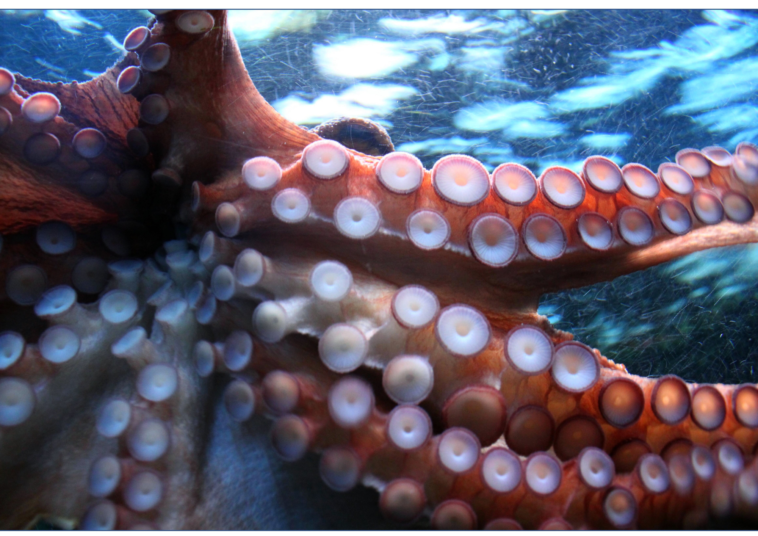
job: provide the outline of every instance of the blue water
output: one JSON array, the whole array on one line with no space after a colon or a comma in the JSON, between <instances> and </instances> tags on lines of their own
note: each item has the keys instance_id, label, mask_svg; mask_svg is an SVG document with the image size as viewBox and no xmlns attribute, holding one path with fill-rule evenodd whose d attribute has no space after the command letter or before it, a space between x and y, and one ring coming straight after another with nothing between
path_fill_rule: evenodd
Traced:
<instances>
[{"instance_id":1,"label":"blue water","mask_svg":"<svg viewBox=\"0 0 758 536\"><path fill-rule=\"evenodd\" d=\"M758 11L645 11L372 11L234 11L229 15L249 72L261 92L282 114L299 124L309 127L339 116L364 116L385 125L399 150L414 152L429 168L442 154L467 153L481 160L490 170L506 160L522 163L537 173L549 166L562 165L577 169L588 155L603 154L622 164L636 161L655 169L682 148L720 145L732 151L739 141L758 142ZM608 283L543 297L540 310L560 329L565 329L640 375L656 375L673 372L691 381L755 382L758 350L754 343L758 330L758 247L749 246L707 252ZM38 78L63 81L86 80L103 71L123 54L120 44L129 30L148 21L146 11L0 11L0 65Z\"/></svg>"}]
</instances>

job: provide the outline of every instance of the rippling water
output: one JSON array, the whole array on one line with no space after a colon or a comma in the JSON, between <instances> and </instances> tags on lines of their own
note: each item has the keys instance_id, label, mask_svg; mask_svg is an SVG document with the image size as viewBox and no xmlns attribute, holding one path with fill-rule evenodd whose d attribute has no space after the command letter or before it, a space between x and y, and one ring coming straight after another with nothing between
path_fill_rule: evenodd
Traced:
<instances>
[{"instance_id":1,"label":"rippling water","mask_svg":"<svg viewBox=\"0 0 758 536\"><path fill-rule=\"evenodd\" d=\"M636 161L654 169L682 148L720 145L732 151L739 141L758 142L758 12L709 10L651 11L370 11L233 11L229 16L249 71L260 91L280 112L294 122L309 127L339 116L363 116L386 126L398 149L416 153L428 168L443 154L466 153L480 159L490 170L507 160L529 166L537 174L552 164L579 169L586 156L602 153L621 165ZM758 247L748 246L705 252L608 283L543 297L540 310L559 328L570 331L638 374L653 375L675 372L689 381L756 382L758 319ZM87 80L103 71L123 54L120 43L131 28L147 23L147 11L13 11L0 12L3 27L0 65L46 80Z\"/></svg>"}]
</instances>

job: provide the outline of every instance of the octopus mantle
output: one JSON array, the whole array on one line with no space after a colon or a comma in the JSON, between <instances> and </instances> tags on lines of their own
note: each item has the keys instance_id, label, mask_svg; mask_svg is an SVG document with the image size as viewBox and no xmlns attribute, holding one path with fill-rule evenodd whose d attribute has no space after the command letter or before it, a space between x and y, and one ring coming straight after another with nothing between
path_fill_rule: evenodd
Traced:
<instances>
[{"instance_id":1,"label":"octopus mantle","mask_svg":"<svg viewBox=\"0 0 758 536\"><path fill-rule=\"evenodd\" d=\"M124 60L87 84L49 84L0 70L0 230L4 237L0 259L0 528L24 527L42 518L80 528L243 528L273 526L272 513L244 506L288 502L304 479L281 483L277 500L261 479L260 452L241 452L261 436L262 415L271 419L271 451L306 472L311 450L320 454L318 472L328 488L343 493L362 483L380 490L379 511L396 526L416 522L438 528L691 528L732 520L755 525L758 500L758 391L754 385L694 385L674 376L652 379L634 376L535 313L540 294L607 280L707 248L758 241L758 147L744 142L732 154L718 147L682 150L655 172L637 163L620 168L603 157L589 157L580 175L556 166L538 177L518 164L503 164L490 175L480 163L464 154L444 157L428 172L413 155L395 152L385 133L367 121L338 121L311 133L283 119L258 93L245 69L223 12L171 11L126 36ZM351 512L335 512L335 527L360 522ZM376 151L379 157L357 152L353 137Z\"/></svg>"}]
</instances>

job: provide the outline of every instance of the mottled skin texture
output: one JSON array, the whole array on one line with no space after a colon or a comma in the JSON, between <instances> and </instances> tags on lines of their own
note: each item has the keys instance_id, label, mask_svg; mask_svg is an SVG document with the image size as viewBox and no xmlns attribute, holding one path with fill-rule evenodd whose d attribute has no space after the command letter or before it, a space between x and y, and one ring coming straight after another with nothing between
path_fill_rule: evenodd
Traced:
<instances>
[{"instance_id":1,"label":"mottled skin texture","mask_svg":"<svg viewBox=\"0 0 758 536\"><path fill-rule=\"evenodd\" d=\"M607 280L707 248L758 241L758 217L744 223L699 224L682 238L667 234L658 223L652 243L638 248L616 241L608 252L594 252L583 246L574 227L578 214L594 210L612 221L619 209L632 204L656 220L659 201L676 196L663 188L657 198L643 201L624 191L609 196L587 187L583 204L569 211L555 206L540 192L528 207L507 206L493 193L474 207L459 207L438 197L426 170L421 188L407 196L395 195L378 184L374 171L379 158L350 150L350 166L340 178L319 182L304 169L300 154L318 136L283 119L260 95L247 74L223 12L211 12L215 23L209 32L193 35L177 29L175 11L153 21L148 44L169 43L171 62L157 73L143 73L143 82L130 94L122 95L114 84L125 67L140 64L134 52L92 82L68 85L44 83L17 75L15 90L0 101L14 116L14 124L0 139L0 231L5 239L0 257L0 331L17 330L29 344L21 361L0 375L22 377L35 386L38 401L31 417L21 425L0 429L0 528L24 527L40 516L77 523L95 500L87 494L87 475L94 460L107 453L130 459L123 440L103 437L95 428L97 413L115 395L130 400L136 413L154 415L171 424L171 446L160 460L140 464L159 473L165 488L160 505L140 515L128 509L120 486L110 497L118 510L117 528L143 523L165 528L350 528L395 527L366 505L377 501L373 491L357 488L348 495L339 495L319 483L313 454L294 464L283 464L267 446L267 411L260 395L260 378L274 370L289 370L302 384L297 412L310 425L312 451L336 444L350 445L361 460L366 483L378 487L404 476L424 483L429 513L442 501L456 497L472 505L480 528L495 518L514 518L525 528L537 528L550 518L563 518L576 528L612 528L602 509L603 492L583 487L574 460L564 462L561 487L546 499L528 490L524 482L510 494L499 495L484 487L478 467L456 477L439 466L437 451L444 403L457 389L482 382L501 391L509 416L529 403L547 409L556 425L575 415L589 415L600 424L608 453L628 439L642 439L659 455L671 441L681 437L706 446L729 437L744 450L747 471L757 472L752 458L758 432L737 422L732 405L733 386L717 386L728 406L724 422L716 431L703 431L690 418L671 426L657 419L649 401L656 381L634 376L596 351L601 380L581 394L559 390L549 373L526 377L507 365L504 355L503 335L522 323L542 327L555 344L572 339L535 313L541 294ZM251 330L250 315L256 302L238 295L229 302L218 302L216 316L206 326L195 322L194 310L176 321L152 321L157 309L187 296L193 281L209 285L210 273L217 264L233 265L237 252L253 247L269 259L272 274L281 279L261 283L264 294L278 300L301 296L313 264L330 258L348 265L354 277L354 293L334 310L311 304L292 333L278 343L255 342L253 363L238 375L255 385L258 415L242 425L229 419L219 398L228 377L199 378L191 351L197 340L222 341L235 329ZM75 358L60 367L41 362L33 344L49 323L6 297L6 281L12 268L23 263L40 265L47 273L47 288L71 284L71 273L78 260L93 255L111 261L122 258L104 244L99 231L106 225L117 225L126 235L131 257L167 256L161 242L179 237L196 247L207 230L218 232L214 213L221 202L232 202L241 216L241 229L234 238L217 238L219 254L194 271L172 266L165 275L145 274L136 288L140 311L122 325L103 324L95 303L73 322L84 346ZM331 422L325 403L329 388L339 377L318 361L317 339L335 319L351 318L386 336L373 338L372 365L357 372L375 387L376 408L368 422L350 433ZM710 482L700 480L684 496L669 490L656 497L645 491L635 473L618 474L612 484L631 490L638 504L633 528L701 526L716 512L721 520L755 523L754 509L734 491L735 477L720 469ZM464 302L485 314L494 333L485 350L470 359L455 358L441 349L432 325L412 332L392 331L389 304L396 289L409 284L421 284L436 294L442 306ZM401 352L428 356L435 368L435 387L423 406L433 419L435 436L419 450L408 454L388 445L384 428L393 404L381 390L381 367ZM518 228L529 215L541 212L555 217L568 231L568 249L561 258L548 262L531 257L522 243L518 257L505 268L491 268L477 261L467 250L467 225L480 213L501 213ZM134 388L136 371L110 353L110 345L137 324L147 329L162 361L176 366L180 387L168 401L153 403L140 399ZM362 196L381 208L384 231L363 241L340 236L329 219L337 202L348 196ZM598 401L602 388L616 377L627 377L641 387L646 399L639 419L626 428L616 428L602 418ZM408 214L419 208L436 209L452 224L451 248L421 251L403 235ZM308 195L317 217L292 226L276 220L269 209L275 191L296 186ZM34 242L34 228L49 220L64 221L77 231L77 247L58 258L42 253ZM259 155L275 159L284 171L276 190L252 192L239 177L243 162ZM42 125L28 123L18 115L23 99L40 90L56 94L62 105L60 116ZM24 158L24 143L34 132L53 132L61 140L61 153L48 165L33 165ZM71 149L72 135L85 127L97 127L108 141L105 153L88 161ZM737 180L730 167L715 166L697 185L738 190L757 202L758 190ZM151 92L164 95L170 106L168 118L156 126L140 120L139 101ZM126 169L138 169L152 179L146 195L129 197L120 192L115 178ZM111 177L104 194L90 198L78 191L77 178L91 168ZM137 156L125 139L137 127L150 145L148 155ZM80 303L97 302L97 295L79 292ZM168 280L175 282L156 297L147 299ZM114 280L106 288L124 287Z\"/></svg>"}]
</instances>

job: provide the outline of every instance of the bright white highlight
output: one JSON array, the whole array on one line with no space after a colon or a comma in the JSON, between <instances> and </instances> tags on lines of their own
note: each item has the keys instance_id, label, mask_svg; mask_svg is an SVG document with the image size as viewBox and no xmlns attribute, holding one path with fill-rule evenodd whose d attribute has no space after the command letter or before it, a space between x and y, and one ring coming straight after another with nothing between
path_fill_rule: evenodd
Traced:
<instances>
[{"instance_id":1,"label":"bright white highlight","mask_svg":"<svg viewBox=\"0 0 758 536\"><path fill-rule=\"evenodd\" d=\"M688 233L692 227L692 220L689 211L679 202L673 199L665 199L659 206L659 216L662 224L666 230L676 235L682 235Z\"/></svg>"},{"instance_id":2,"label":"bright white highlight","mask_svg":"<svg viewBox=\"0 0 758 536\"><path fill-rule=\"evenodd\" d=\"M534 214L527 219L523 226L524 243L531 254L540 259L545 260L552 260L562 256L566 248L567 240L565 232L560 223L554 218L545 214Z\"/></svg>"},{"instance_id":3,"label":"bright white highlight","mask_svg":"<svg viewBox=\"0 0 758 536\"><path fill-rule=\"evenodd\" d=\"M633 522L636 516L636 502L633 496L628 490L621 488L613 488L606 496L603 505L604 512L609 521L617 528L622 528L627 526Z\"/></svg>"},{"instance_id":4,"label":"bright white highlight","mask_svg":"<svg viewBox=\"0 0 758 536\"><path fill-rule=\"evenodd\" d=\"M619 233L624 240L631 245L636 246L641 246L647 244L652 240L654 233L654 227L648 215L638 208L627 206L620 210L617 217L617 222Z\"/></svg>"},{"instance_id":5,"label":"bright white highlight","mask_svg":"<svg viewBox=\"0 0 758 536\"><path fill-rule=\"evenodd\" d=\"M556 491L561 484L562 476L562 470L560 465L552 456L542 453L538 453L531 456L527 462L524 471L526 484L533 492L539 495L548 495Z\"/></svg>"},{"instance_id":6,"label":"bright white highlight","mask_svg":"<svg viewBox=\"0 0 758 536\"><path fill-rule=\"evenodd\" d=\"M280 181L282 174L282 170L279 164L271 158L262 156L253 158L248 160L243 164L242 171L242 177L245 183L253 190L263 191L271 189Z\"/></svg>"},{"instance_id":7,"label":"bright white highlight","mask_svg":"<svg viewBox=\"0 0 758 536\"><path fill-rule=\"evenodd\" d=\"M585 188L580 177L575 173L567 168L557 167L552 167L543 172L540 178L540 183L542 191L545 196L550 202L559 207L565 209L570 209L578 206L583 202L585 195Z\"/></svg>"},{"instance_id":8,"label":"bright white highlight","mask_svg":"<svg viewBox=\"0 0 758 536\"><path fill-rule=\"evenodd\" d=\"M59 113L61 108L61 104L57 97L51 93L41 92L32 95L25 100L21 107L21 114L28 120L33 123L43 123L54 119Z\"/></svg>"},{"instance_id":9,"label":"bright white highlight","mask_svg":"<svg viewBox=\"0 0 758 536\"><path fill-rule=\"evenodd\" d=\"M518 234L512 223L503 217L496 214L489 213L477 217L469 228L469 244L473 254L479 261L490 266L497 267L505 266L511 262L518 252Z\"/></svg>"},{"instance_id":10,"label":"bright white highlight","mask_svg":"<svg viewBox=\"0 0 758 536\"><path fill-rule=\"evenodd\" d=\"M658 455L652 454L646 454L641 457L638 463L638 473L644 487L651 493L657 494L665 491L669 488L670 481L668 473L668 469L664 461Z\"/></svg>"},{"instance_id":11,"label":"bright white highlight","mask_svg":"<svg viewBox=\"0 0 758 536\"><path fill-rule=\"evenodd\" d=\"M410 239L418 248L428 250L437 249L445 245L449 239L451 233L451 229L450 225L445 217L437 211L422 209L414 212L407 218L406 229Z\"/></svg>"},{"instance_id":12,"label":"bright white highlight","mask_svg":"<svg viewBox=\"0 0 758 536\"><path fill-rule=\"evenodd\" d=\"M527 168L515 163L507 163L499 166L493 171L492 176L493 186L498 196L505 202L515 206L521 206L529 204L534 198L537 192L537 183L534 174Z\"/></svg>"},{"instance_id":13,"label":"bright white highlight","mask_svg":"<svg viewBox=\"0 0 758 536\"><path fill-rule=\"evenodd\" d=\"M410 355L403 355L393 358L387 365L383 374L383 387L388 396L394 401L401 404L403 403L418 404L428 396L434 386L434 376L433 369L428 360L420 356Z\"/></svg>"},{"instance_id":14,"label":"bright white highlight","mask_svg":"<svg viewBox=\"0 0 758 536\"><path fill-rule=\"evenodd\" d=\"M445 48L444 42L440 39L431 39L390 41L362 38L357 38L330 45L315 45L313 49L314 59L320 73L327 77L346 79L381 78L398 70L409 66L418 61L420 54L425 51L436 52L443 52Z\"/></svg>"},{"instance_id":15,"label":"bright white highlight","mask_svg":"<svg viewBox=\"0 0 758 536\"><path fill-rule=\"evenodd\" d=\"M507 336L505 347L505 352L509 362L522 374L533 375L546 371L553 361L553 346L551 341L541 329L531 326L523 326L513 329Z\"/></svg>"},{"instance_id":16,"label":"bright white highlight","mask_svg":"<svg viewBox=\"0 0 758 536\"><path fill-rule=\"evenodd\" d=\"M76 356L79 351L81 343L79 336L70 329L63 326L53 326L42 333L38 342L39 351L43 358L52 363L59 364L64 363Z\"/></svg>"},{"instance_id":17,"label":"bright white highlight","mask_svg":"<svg viewBox=\"0 0 758 536\"><path fill-rule=\"evenodd\" d=\"M438 447L438 456L443 466L452 472L458 474L468 471L476 464L480 453L480 445L478 440L474 434L463 428L453 428L446 430L442 435Z\"/></svg>"},{"instance_id":18,"label":"bright white highlight","mask_svg":"<svg viewBox=\"0 0 758 536\"><path fill-rule=\"evenodd\" d=\"M310 213L311 205L309 197L297 188L287 188L277 193L272 200L272 212L276 218L286 223L298 223L304 221Z\"/></svg>"},{"instance_id":19,"label":"bright white highlight","mask_svg":"<svg viewBox=\"0 0 758 536\"><path fill-rule=\"evenodd\" d=\"M580 453L577 462L581 479L588 487L595 489L601 489L610 485L615 475L615 467L613 461L607 453L600 449L595 447L588 447Z\"/></svg>"},{"instance_id":20,"label":"bright white highlight","mask_svg":"<svg viewBox=\"0 0 758 536\"><path fill-rule=\"evenodd\" d=\"M395 408L390 414L387 424L387 438L398 448L404 450L413 450L418 448L427 442L431 435L432 429L431 421L427 413L422 409L416 406L410 405L402 405Z\"/></svg>"},{"instance_id":21,"label":"bright white highlight","mask_svg":"<svg viewBox=\"0 0 758 536\"><path fill-rule=\"evenodd\" d=\"M339 301L345 298L348 294L353 282L351 271L344 264L334 261L323 261L315 266L310 275L310 282L313 293L319 298L325 301Z\"/></svg>"},{"instance_id":22,"label":"bright white highlight","mask_svg":"<svg viewBox=\"0 0 758 536\"><path fill-rule=\"evenodd\" d=\"M601 156L594 156L587 159L584 164L583 173L584 178L592 187L601 192L610 194L618 192L621 188L623 184L621 171L615 163L611 160Z\"/></svg>"},{"instance_id":23,"label":"bright white highlight","mask_svg":"<svg viewBox=\"0 0 758 536\"><path fill-rule=\"evenodd\" d=\"M463 155L450 155L438 160L432 170L432 184L439 195L444 199L452 203L464 206L472 206L484 200L489 192L490 185L488 173L481 163L471 157Z\"/></svg>"},{"instance_id":24,"label":"bright white highlight","mask_svg":"<svg viewBox=\"0 0 758 536\"><path fill-rule=\"evenodd\" d=\"M398 290L394 296L392 302L392 311L397 321L403 326L410 329L417 329L428 325L434 318L439 310L439 303L435 295L430 291L421 286L409 285Z\"/></svg>"},{"instance_id":25,"label":"bright white highlight","mask_svg":"<svg viewBox=\"0 0 758 536\"><path fill-rule=\"evenodd\" d=\"M77 295L73 288L63 285L49 290L44 293L40 300L35 306L35 314L40 317L48 317L60 314L66 312L76 303Z\"/></svg>"},{"instance_id":26,"label":"bright white highlight","mask_svg":"<svg viewBox=\"0 0 758 536\"><path fill-rule=\"evenodd\" d=\"M498 135L508 140L520 138L558 138L565 132L565 124L550 120L550 111L545 104L532 101L516 102L499 98L495 98L460 109L452 120L458 129L478 132L501 131ZM483 73L501 71L503 67L505 48L491 47L488 55L483 51L469 46L462 48L463 56L457 63L456 67Z\"/></svg>"},{"instance_id":27,"label":"bright white highlight","mask_svg":"<svg viewBox=\"0 0 758 536\"><path fill-rule=\"evenodd\" d=\"M334 324L325 331L319 342L318 349L321 360L330 370L340 373L350 372L360 367L366 357L368 350L368 341L360 330L348 324Z\"/></svg>"},{"instance_id":28,"label":"bright white highlight","mask_svg":"<svg viewBox=\"0 0 758 536\"><path fill-rule=\"evenodd\" d=\"M647 199L651 199L657 196L660 191L660 187L657 178L653 172L644 166L637 164L627 164L622 169L622 175L627 189L634 195L640 198Z\"/></svg>"},{"instance_id":29,"label":"bright white highlight","mask_svg":"<svg viewBox=\"0 0 758 536\"><path fill-rule=\"evenodd\" d=\"M594 250L601 251L607 250L613 243L613 232L610 223L601 215L597 213L583 213L580 217L577 223L579 234L583 242L590 248Z\"/></svg>"},{"instance_id":30,"label":"bright white highlight","mask_svg":"<svg viewBox=\"0 0 758 536\"><path fill-rule=\"evenodd\" d=\"M435 329L438 340L447 351L454 355L464 357L471 357L484 350L490 340L491 332L489 323L484 315L472 307L458 304L449 306L442 310L436 324Z\"/></svg>"},{"instance_id":31,"label":"bright white highlight","mask_svg":"<svg viewBox=\"0 0 758 536\"><path fill-rule=\"evenodd\" d=\"M304 149L302 157L303 166L312 175L317 178L326 180L335 178L343 174L347 168L349 163L349 155L345 147L333 140L320 140L310 144Z\"/></svg>"},{"instance_id":32,"label":"bright white highlight","mask_svg":"<svg viewBox=\"0 0 758 536\"><path fill-rule=\"evenodd\" d=\"M495 448L486 453L482 466L482 474L485 484L495 492L506 493L513 490L520 484L522 475L521 463L518 457L510 451L502 448Z\"/></svg>"},{"instance_id":33,"label":"bright white highlight","mask_svg":"<svg viewBox=\"0 0 758 536\"><path fill-rule=\"evenodd\" d=\"M364 239L370 237L378 231L382 219L378 208L370 201L361 197L349 197L340 201L335 208L334 213L334 223L340 233L350 238L357 239Z\"/></svg>"},{"instance_id":34,"label":"bright white highlight","mask_svg":"<svg viewBox=\"0 0 758 536\"><path fill-rule=\"evenodd\" d=\"M595 384L599 377L599 364L593 352L583 345L571 341L560 345L555 351L555 356L551 371L552 376L556 383L567 391L576 392L581 392L585 391Z\"/></svg>"},{"instance_id":35,"label":"bright white highlight","mask_svg":"<svg viewBox=\"0 0 758 536\"><path fill-rule=\"evenodd\" d=\"M147 340L147 334L144 328L139 326L131 329L127 332L111 346L111 351L116 357L125 358L139 350L140 346Z\"/></svg>"},{"instance_id":36,"label":"bright white highlight","mask_svg":"<svg viewBox=\"0 0 758 536\"><path fill-rule=\"evenodd\" d=\"M169 432L164 423L157 419L148 419L141 422L133 429L130 432L127 439L127 445L131 454L136 460L148 462L154 461L162 457L168 449L169 443Z\"/></svg>"},{"instance_id":37,"label":"bright white highlight","mask_svg":"<svg viewBox=\"0 0 758 536\"><path fill-rule=\"evenodd\" d=\"M711 165L705 156L699 151L695 149L683 149L676 154L676 163L682 167L693 177L697 179L701 179L705 177L710 173Z\"/></svg>"},{"instance_id":38,"label":"bright white highlight","mask_svg":"<svg viewBox=\"0 0 758 536\"><path fill-rule=\"evenodd\" d=\"M373 120L388 116L401 106L403 101L418 95L418 90L408 85L359 83L350 86L337 94L323 94L311 101L292 94L271 104L282 116L299 125L315 125L332 120L337 117L360 117ZM236 14L242 11L231 11Z\"/></svg>"},{"instance_id":39,"label":"bright white highlight","mask_svg":"<svg viewBox=\"0 0 758 536\"><path fill-rule=\"evenodd\" d=\"M152 509L161 501L163 492L163 485L160 479L155 473L148 471L144 471L134 475L126 486L123 492L123 497L124 501L128 507L137 512L144 512Z\"/></svg>"},{"instance_id":40,"label":"bright white highlight","mask_svg":"<svg viewBox=\"0 0 758 536\"><path fill-rule=\"evenodd\" d=\"M412 154L401 152L394 152L386 155L382 158L376 168L376 174L378 179L386 188L395 193L402 194L408 194L418 189L422 182L424 171L421 162Z\"/></svg>"},{"instance_id":41,"label":"bright white highlight","mask_svg":"<svg viewBox=\"0 0 758 536\"><path fill-rule=\"evenodd\" d=\"M137 380L137 390L140 395L147 400L155 402L160 402L166 400L176 392L178 381L176 370L173 366L164 364L151 364L140 371Z\"/></svg>"},{"instance_id":42,"label":"bright white highlight","mask_svg":"<svg viewBox=\"0 0 758 536\"><path fill-rule=\"evenodd\" d=\"M218 252L217 235L212 231L207 231L203 236L200 242L198 250L198 257L201 262L206 263L213 260L213 258Z\"/></svg>"},{"instance_id":43,"label":"bright white highlight","mask_svg":"<svg viewBox=\"0 0 758 536\"><path fill-rule=\"evenodd\" d=\"M692 178L686 170L680 166L672 163L663 163L659 168L659 173L661 180L665 186L675 193L682 195L690 195L694 189L694 182Z\"/></svg>"},{"instance_id":44,"label":"bright white highlight","mask_svg":"<svg viewBox=\"0 0 758 536\"><path fill-rule=\"evenodd\" d=\"M335 382L328 393L328 406L331 417L340 426L350 429L359 427L369 419L374 407L374 396L371 386L361 379L353 376L348 376Z\"/></svg>"}]
</instances>

